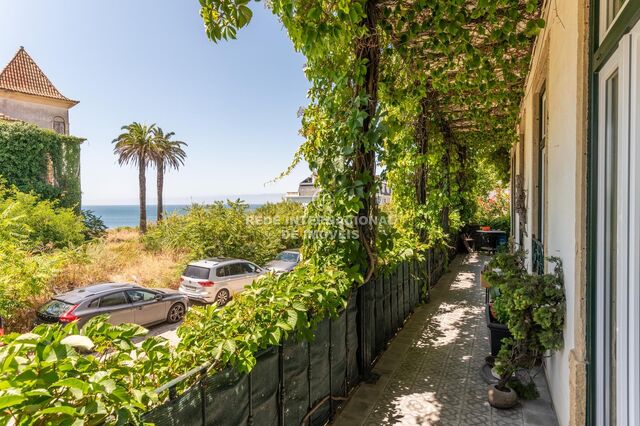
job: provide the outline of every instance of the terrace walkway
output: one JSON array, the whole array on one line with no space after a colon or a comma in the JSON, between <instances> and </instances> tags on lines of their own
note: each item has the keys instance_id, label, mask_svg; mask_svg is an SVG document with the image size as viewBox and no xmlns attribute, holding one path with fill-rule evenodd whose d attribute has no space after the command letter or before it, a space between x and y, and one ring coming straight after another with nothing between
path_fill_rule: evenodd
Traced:
<instances>
[{"instance_id":1,"label":"terrace walkway","mask_svg":"<svg viewBox=\"0 0 640 426\"><path fill-rule=\"evenodd\" d=\"M484 290L479 283L479 274L488 257L474 254L466 257L458 256L451 265L450 272L444 275L433 290L431 302L419 307L377 362L373 371L381 376L375 384L362 384L354 393L338 415L334 423L339 426L396 424L411 425L535 425L553 426L558 423L551 405L548 388L542 371L535 377L541 397L534 401L524 401L511 410L496 410L487 403L487 386L479 371L489 353L489 339L484 314Z\"/></svg>"}]
</instances>

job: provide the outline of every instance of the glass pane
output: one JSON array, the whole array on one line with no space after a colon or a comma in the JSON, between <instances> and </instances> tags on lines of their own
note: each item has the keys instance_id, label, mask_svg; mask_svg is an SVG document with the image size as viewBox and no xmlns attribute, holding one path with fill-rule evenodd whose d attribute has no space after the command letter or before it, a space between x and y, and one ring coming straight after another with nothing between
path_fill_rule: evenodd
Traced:
<instances>
[{"instance_id":1,"label":"glass pane","mask_svg":"<svg viewBox=\"0 0 640 426\"><path fill-rule=\"evenodd\" d=\"M616 424L616 339L617 333L616 314L617 296L616 292L617 280L617 217L618 163L617 159L618 151L618 91L619 79L617 72L606 82L606 98L605 181L605 280L605 341L607 345L605 359L604 379L607 395L605 402L607 407L604 411L609 413L609 420L612 425Z\"/></svg>"},{"instance_id":2,"label":"glass pane","mask_svg":"<svg viewBox=\"0 0 640 426\"><path fill-rule=\"evenodd\" d=\"M185 270L183 275L189 278L198 279L209 279L209 272L210 272L209 268L201 267L190 265L188 265Z\"/></svg>"},{"instance_id":3,"label":"glass pane","mask_svg":"<svg viewBox=\"0 0 640 426\"><path fill-rule=\"evenodd\" d=\"M608 29L616 17L620 10L625 0L607 0L607 28Z\"/></svg>"},{"instance_id":4,"label":"glass pane","mask_svg":"<svg viewBox=\"0 0 640 426\"><path fill-rule=\"evenodd\" d=\"M122 305L127 304L127 300L125 296L124 292L120 292L112 294L102 297L100 307L107 307L118 306Z\"/></svg>"}]
</instances>

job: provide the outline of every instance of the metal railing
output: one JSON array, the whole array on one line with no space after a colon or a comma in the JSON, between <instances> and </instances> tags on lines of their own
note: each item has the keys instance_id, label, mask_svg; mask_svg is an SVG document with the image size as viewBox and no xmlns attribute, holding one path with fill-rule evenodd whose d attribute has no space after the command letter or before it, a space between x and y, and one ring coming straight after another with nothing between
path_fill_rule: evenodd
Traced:
<instances>
[{"instance_id":1,"label":"metal railing","mask_svg":"<svg viewBox=\"0 0 640 426\"><path fill-rule=\"evenodd\" d=\"M248 374L241 374L230 368L211 374L207 374L209 363L198 367L157 389L158 394L168 392L168 400L145 415L142 420L160 425L291 425L295 424L320 425L333 417L338 401L346 399L349 392L360 380L368 378L375 361L418 304L426 300L429 289L445 271L448 259L452 254L445 251L432 251L423 262L406 262L389 272L354 290L346 309L335 319L326 318L319 324L312 342L298 342L292 339L258 353L256 367ZM195 382L180 394L176 391L191 382Z\"/></svg>"},{"instance_id":2,"label":"metal railing","mask_svg":"<svg viewBox=\"0 0 640 426\"><path fill-rule=\"evenodd\" d=\"M541 275L545 273L545 269L544 247L542 242L532 237L532 246L531 250L532 256L532 271L534 274Z\"/></svg>"}]
</instances>

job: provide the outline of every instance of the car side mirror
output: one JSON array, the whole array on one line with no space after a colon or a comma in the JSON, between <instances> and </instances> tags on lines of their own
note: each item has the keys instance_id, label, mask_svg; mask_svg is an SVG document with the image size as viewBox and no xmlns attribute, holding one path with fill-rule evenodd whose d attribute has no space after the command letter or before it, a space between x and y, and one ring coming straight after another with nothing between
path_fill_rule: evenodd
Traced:
<instances>
[{"instance_id":1,"label":"car side mirror","mask_svg":"<svg viewBox=\"0 0 640 426\"><path fill-rule=\"evenodd\" d=\"M161 294L157 294L156 296L155 294L155 300L162 300L164 297L165 296Z\"/></svg>"}]
</instances>

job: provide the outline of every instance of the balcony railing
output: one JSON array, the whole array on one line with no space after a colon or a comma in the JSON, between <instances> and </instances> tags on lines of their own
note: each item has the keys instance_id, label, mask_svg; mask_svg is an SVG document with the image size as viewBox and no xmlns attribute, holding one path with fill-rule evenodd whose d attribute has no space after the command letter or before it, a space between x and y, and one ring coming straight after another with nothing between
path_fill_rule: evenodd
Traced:
<instances>
[{"instance_id":1,"label":"balcony railing","mask_svg":"<svg viewBox=\"0 0 640 426\"><path fill-rule=\"evenodd\" d=\"M532 247L531 251L532 255L532 272L538 275L544 274L545 264L544 251L544 247L542 242L532 237Z\"/></svg>"}]
</instances>

